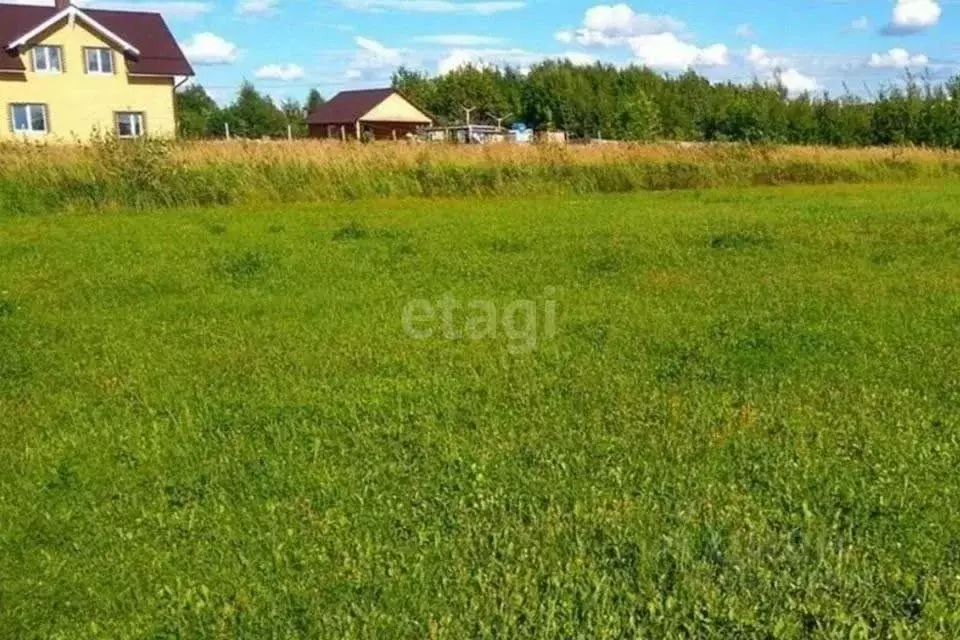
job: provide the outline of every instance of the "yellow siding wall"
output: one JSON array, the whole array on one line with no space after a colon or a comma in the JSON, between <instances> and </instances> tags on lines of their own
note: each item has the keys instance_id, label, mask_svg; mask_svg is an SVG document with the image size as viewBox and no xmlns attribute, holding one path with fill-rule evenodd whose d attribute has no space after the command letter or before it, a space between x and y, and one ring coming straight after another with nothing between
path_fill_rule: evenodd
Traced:
<instances>
[{"instance_id":1,"label":"yellow siding wall","mask_svg":"<svg viewBox=\"0 0 960 640\"><path fill-rule=\"evenodd\" d=\"M401 96L394 93L361 118L360 121L403 122L430 124L432 120L424 114Z\"/></svg>"},{"instance_id":2,"label":"yellow siding wall","mask_svg":"<svg viewBox=\"0 0 960 640\"><path fill-rule=\"evenodd\" d=\"M89 139L95 131L111 134L115 131L114 113L118 111L138 111L144 113L146 133L150 136L172 136L176 132L173 96L173 78L128 78L125 58L114 46L114 75L85 74L84 47L100 47L111 46L77 20L71 25L65 21L31 44L59 45L62 49L64 70L62 74L34 73L30 48L23 47L21 59L27 71L23 74L0 73L0 105L2 109L0 139L19 137L57 141ZM49 133L45 136L14 134L12 130L10 103L41 103L47 105Z\"/></svg>"}]
</instances>

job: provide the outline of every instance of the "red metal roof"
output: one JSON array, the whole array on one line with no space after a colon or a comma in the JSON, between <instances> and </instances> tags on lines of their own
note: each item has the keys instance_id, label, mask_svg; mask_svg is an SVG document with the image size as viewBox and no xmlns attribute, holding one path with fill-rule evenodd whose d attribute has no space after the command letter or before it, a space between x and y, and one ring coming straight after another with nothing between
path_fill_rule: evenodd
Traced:
<instances>
[{"instance_id":1,"label":"red metal roof","mask_svg":"<svg viewBox=\"0 0 960 640\"><path fill-rule=\"evenodd\" d=\"M312 111L307 118L307 123L317 125L344 124L352 124L392 95L399 92L390 88L378 89L346 91L339 93L330 100Z\"/></svg>"},{"instance_id":2,"label":"red metal roof","mask_svg":"<svg viewBox=\"0 0 960 640\"><path fill-rule=\"evenodd\" d=\"M128 72L132 75L193 76L194 72L160 14L142 12L81 9L85 14L140 50L140 57L127 57ZM56 14L59 10L52 6L41 6L0 4L0 71L25 71L20 58L6 50L6 45Z\"/></svg>"}]
</instances>

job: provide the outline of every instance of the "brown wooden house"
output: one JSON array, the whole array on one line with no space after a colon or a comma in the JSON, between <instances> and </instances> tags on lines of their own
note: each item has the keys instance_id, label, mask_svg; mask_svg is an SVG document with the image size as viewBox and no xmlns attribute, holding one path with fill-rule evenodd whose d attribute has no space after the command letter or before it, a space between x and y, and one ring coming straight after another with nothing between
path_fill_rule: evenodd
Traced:
<instances>
[{"instance_id":1,"label":"brown wooden house","mask_svg":"<svg viewBox=\"0 0 960 640\"><path fill-rule=\"evenodd\" d=\"M343 140L372 139L381 140L402 139L424 127L432 126L433 119L394 89L374 89L341 92L329 101L315 109L307 117L309 137Z\"/></svg>"}]
</instances>

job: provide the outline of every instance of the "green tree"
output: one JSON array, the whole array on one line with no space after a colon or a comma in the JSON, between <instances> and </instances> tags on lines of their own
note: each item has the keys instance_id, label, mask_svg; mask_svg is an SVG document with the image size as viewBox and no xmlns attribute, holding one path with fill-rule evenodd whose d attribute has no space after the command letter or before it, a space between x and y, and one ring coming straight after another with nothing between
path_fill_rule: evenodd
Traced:
<instances>
[{"instance_id":1,"label":"green tree","mask_svg":"<svg viewBox=\"0 0 960 640\"><path fill-rule=\"evenodd\" d=\"M190 139L200 138L208 132L207 124L211 117L220 110L216 103L199 84L192 84L176 92L175 101L180 136Z\"/></svg>"},{"instance_id":2,"label":"green tree","mask_svg":"<svg viewBox=\"0 0 960 640\"><path fill-rule=\"evenodd\" d=\"M308 94L305 105L305 112L308 114L326 102L320 93L316 88L311 88Z\"/></svg>"},{"instance_id":3,"label":"green tree","mask_svg":"<svg viewBox=\"0 0 960 640\"><path fill-rule=\"evenodd\" d=\"M278 109L270 98L258 92L251 83L244 81L235 100L228 109L233 123L231 127L232 134L238 137L256 138L285 136L287 121L282 111Z\"/></svg>"},{"instance_id":4,"label":"green tree","mask_svg":"<svg viewBox=\"0 0 960 640\"><path fill-rule=\"evenodd\" d=\"M661 137L679 140L728 141L759 143L824 144L832 145L911 144L960 148L960 76L937 86L927 81L922 85L909 75L903 85L888 87L868 100L847 91L842 95L790 95L778 76L772 83L756 81L749 85L730 82L711 82L691 69L677 76L663 75L645 67L604 65L578 66L564 60L547 60L533 65L526 74L510 68L501 69L468 65L436 77L402 67L393 75L393 86L444 122L463 122L463 107L474 107L473 123L485 121L488 114L509 115L535 128L562 128L573 136L638 139Z\"/></svg>"},{"instance_id":5,"label":"green tree","mask_svg":"<svg viewBox=\"0 0 960 640\"><path fill-rule=\"evenodd\" d=\"M291 99L287 99L281 104L280 108L288 125L294 138L301 138L306 137L307 133L306 112L304 108L298 101Z\"/></svg>"},{"instance_id":6,"label":"green tree","mask_svg":"<svg viewBox=\"0 0 960 640\"><path fill-rule=\"evenodd\" d=\"M436 101L437 91L437 82L435 78L431 78L425 73L412 70L404 66L400 66L392 76L391 86L412 101L416 106L442 118L448 115L439 112L439 106Z\"/></svg>"},{"instance_id":7,"label":"green tree","mask_svg":"<svg viewBox=\"0 0 960 640\"><path fill-rule=\"evenodd\" d=\"M657 106L643 90L637 90L633 95L625 99L620 110L620 131L623 139L637 141L650 141L659 137L661 130L661 123L659 110Z\"/></svg>"}]
</instances>

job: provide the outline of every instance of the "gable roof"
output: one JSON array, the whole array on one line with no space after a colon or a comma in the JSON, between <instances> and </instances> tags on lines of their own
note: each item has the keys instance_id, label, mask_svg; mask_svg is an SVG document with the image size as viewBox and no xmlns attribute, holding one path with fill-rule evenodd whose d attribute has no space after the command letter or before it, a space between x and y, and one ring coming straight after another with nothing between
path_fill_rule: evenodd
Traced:
<instances>
[{"instance_id":1,"label":"gable roof","mask_svg":"<svg viewBox=\"0 0 960 640\"><path fill-rule=\"evenodd\" d=\"M60 11L51 6L41 6L0 4L0 72L6 71L21 72L25 70L18 53L18 48L35 36L63 20L73 17L83 22L102 37L125 51L129 75L192 76L194 72L160 15L156 13L98 10L82 10L71 6Z\"/></svg>"},{"instance_id":2,"label":"gable roof","mask_svg":"<svg viewBox=\"0 0 960 640\"><path fill-rule=\"evenodd\" d=\"M126 51L139 56L139 50L135 47L92 18L88 14L69 4L67 7L54 14L27 32L7 44L7 49L15 49L25 45L38 36L63 20L68 19L74 20L79 19L107 40Z\"/></svg>"},{"instance_id":3,"label":"gable roof","mask_svg":"<svg viewBox=\"0 0 960 640\"><path fill-rule=\"evenodd\" d=\"M330 100L312 111L307 118L307 123L316 125L353 123L357 121L388 98L395 94L406 100L406 98L396 90L391 88L359 90L340 92Z\"/></svg>"}]
</instances>

